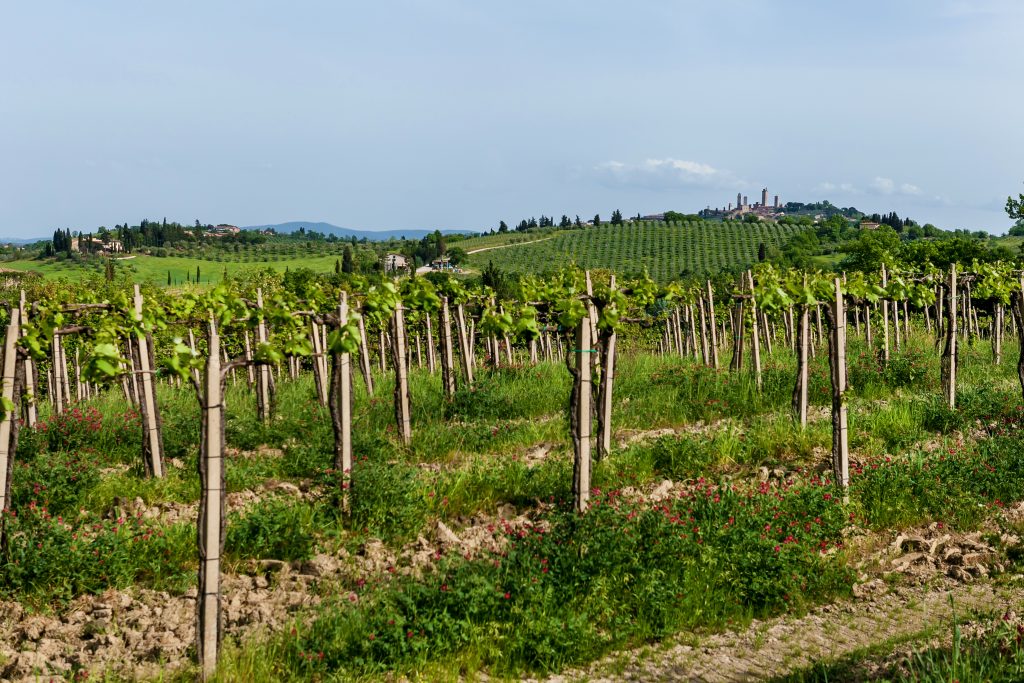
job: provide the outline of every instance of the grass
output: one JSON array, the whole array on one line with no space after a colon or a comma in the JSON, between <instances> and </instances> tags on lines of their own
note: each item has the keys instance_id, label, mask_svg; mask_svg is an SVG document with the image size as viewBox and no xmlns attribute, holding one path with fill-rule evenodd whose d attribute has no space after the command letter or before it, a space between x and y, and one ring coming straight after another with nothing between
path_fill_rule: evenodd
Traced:
<instances>
[{"instance_id":1,"label":"grass","mask_svg":"<svg viewBox=\"0 0 1024 683\"><path fill-rule=\"evenodd\" d=\"M711 222L676 223L632 223L619 226L603 225L599 227L555 232L553 239L502 249L500 255L484 252L470 256L469 265L480 270L494 259L505 270L522 273L537 273L556 269L573 263L584 268L608 268L620 273L640 273L646 270L654 279L663 282L677 278L684 274L709 275L724 271L738 271L748 267L757 260L759 244L781 245L797 228L771 223L751 224Z\"/></svg>"},{"instance_id":2,"label":"grass","mask_svg":"<svg viewBox=\"0 0 1024 683\"><path fill-rule=\"evenodd\" d=\"M918 333L881 369L860 338L851 339L851 441L855 463L848 509L839 506L820 470L828 458L832 426L820 412L805 431L788 414L795 360L785 347L765 362L764 390L758 394L748 373L713 372L687 359L626 352L620 362L613 421L620 430L681 429L679 434L632 444L595 465L596 511L581 517L566 511L572 459L565 417L570 378L561 363L480 371L476 386L445 402L438 377L416 368L411 372L414 442L408 449L394 439L391 379L376 372L377 395L370 397L356 377L352 521L336 514L328 412L316 403L310 374L278 383L277 415L268 426L257 421L253 395L243 380L227 385L228 490L261 490L268 481L303 483L327 494L315 502L270 496L228 516L227 555L234 562L250 559L302 560L341 546L354 551L374 537L396 550L431 530L436 521L491 517L503 503L534 512L537 527L509 531L507 555L451 556L419 579L370 576L354 607L348 582L324 589L345 596L304 617L295 637L283 634L226 651L226 679L287 680L427 672L440 679L482 669L502 675L552 671L695 626L721 628L847 593L851 580L841 553L822 557L815 548L836 544L849 521L867 529L890 529L936 521L971 529L999 503L1024 499L1020 404L1013 357L994 368L986 344L963 345L959 411L945 411L938 396L938 368L928 335ZM58 603L79 594L136 584L184 592L194 581L194 530L181 526L115 524L118 507L138 496L148 503L196 503L197 405L190 391L159 383L167 455L180 461L160 483L141 478L138 419L115 390L59 418L43 410L45 428L23 431L12 491L22 530L18 571L7 562L0 588L6 597L39 604ZM655 508L635 505L617 491L643 488L664 478L691 482L690 495ZM811 366L811 406L829 404L826 360L819 354ZM798 485L756 482L761 466L796 474ZM103 548L117 569L96 572L86 554ZM527 464L521 456L538 443L551 447L542 462ZM920 447L967 433L966 442L954 450ZM73 527L64 534L47 530L57 516ZM71 548L79 531L88 531L89 545ZM796 527L778 527L776 513Z\"/></svg>"},{"instance_id":3,"label":"grass","mask_svg":"<svg viewBox=\"0 0 1024 683\"><path fill-rule=\"evenodd\" d=\"M250 260L217 260L210 258L175 256L162 257L140 254L132 257L115 261L117 270L129 273L133 282L166 287L169 273L175 286L185 285L187 277L193 280L199 267L201 284L217 284L223 280L225 272L230 277L248 269L257 268L269 268L281 272L290 269L307 268L319 273L333 273L339 254L298 256L269 254L252 256ZM3 262L3 267L16 270L37 272L49 279L62 278L76 283L91 274L103 274L103 262L80 264L69 261L23 259Z\"/></svg>"}]
</instances>

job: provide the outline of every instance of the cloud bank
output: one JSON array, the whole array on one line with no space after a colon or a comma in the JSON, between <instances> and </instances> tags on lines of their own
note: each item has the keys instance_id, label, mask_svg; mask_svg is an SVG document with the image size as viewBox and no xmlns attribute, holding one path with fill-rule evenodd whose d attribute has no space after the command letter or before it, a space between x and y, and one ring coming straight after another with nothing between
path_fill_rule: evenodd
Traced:
<instances>
[{"instance_id":1,"label":"cloud bank","mask_svg":"<svg viewBox=\"0 0 1024 683\"><path fill-rule=\"evenodd\" d=\"M594 166L594 171L604 182L659 190L683 187L736 188L746 184L730 172L702 162L667 157L658 159L650 158L638 163L626 163L618 161L607 161Z\"/></svg>"}]
</instances>

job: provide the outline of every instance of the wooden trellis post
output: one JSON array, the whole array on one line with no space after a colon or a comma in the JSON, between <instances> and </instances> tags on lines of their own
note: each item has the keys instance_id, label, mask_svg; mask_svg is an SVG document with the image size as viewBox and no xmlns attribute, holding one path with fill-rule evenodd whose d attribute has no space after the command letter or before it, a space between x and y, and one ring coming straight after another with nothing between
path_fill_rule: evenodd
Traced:
<instances>
[{"instance_id":1,"label":"wooden trellis post","mask_svg":"<svg viewBox=\"0 0 1024 683\"><path fill-rule=\"evenodd\" d=\"M334 469L342 474L342 510L347 514L350 510L352 455L351 429L352 413L352 383L350 354L346 352L332 354L330 407L335 440ZM347 325L349 316L347 292L341 291L338 312L339 330Z\"/></svg>"},{"instance_id":2,"label":"wooden trellis post","mask_svg":"<svg viewBox=\"0 0 1024 683\"><path fill-rule=\"evenodd\" d=\"M320 333L320 325L312 319L310 322L310 335L314 354L312 360L315 385L319 402L324 406L328 406L328 376L326 362L326 352L322 337Z\"/></svg>"},{"instance_id":3,"label":"wooden trellis post","mask_svg":"<svg viewBox=\"0 0 1024 683\"><path fill-rule=\"evenodd\" d=\"M835 298L833 306L833 325L829 355L832 379L833 461L833 468L837 483L845 493L849 484L849 465L848 420L846 400L847 377L846 368L846 322L845 309L840 279L834 278Z\"/></svg>"},{"instance_id":4,"label":"wooden trellis post","mask_svg":"<svg viewBox=\"0 0 1024 683\"><path fill-rule=\"evenodd\" d=\"M53 337L53 341L51 351L51 368L52 378L49 384L50 392L54 407L54 411L57 415L63 413L65 408L65 399L60 370L62 359L60 335L55 332Z\"/></svg>"},{"instance_id":5,"label":"wooden trellis post","mask_svg":"<svg viewBox=\"0 0 1024 683\"><path fill-rule=\"evenodd\" d=\"M889 338L889 303L886 296L882 301L883 342L882 357L883 365L888 363L890 359ZM887 287L888 281L888 273L885 265L883 263L881 271L882 288Z\"/></svg>"},{"instance_id":6,"label":"wooden trellis post","mask_svg":"<svg viewBox=\"0 0 1024 683\"><path fill-rule=\"evenodd\" d=\"M571 424L574 447L574 464L572 489L575 511L580 512L586 511L590 495L591 483L591 422L592 418L591 405L591 360L589 356L592 352L591 323L589 317L584 316L577 327L575 340L576 348L566 356L567 363L571 363L570 358L575 358L574 366L569 365L574 378Z\"/></svg>"},{"instance_id":7,"label":"wooden trellis post","mask_svg":"<svg viewBox=\"0 0 1024 683\"><path fill-rule=\"evenodd\" d=\"M428 368L432 376L436 370L435 349L432 325L432 318L430 312L426 310L425 315L425 325L427 350Z\"/></svg>"},{"instance_id":8,"label":"wooden trellis post","mask_svg":"<svg viewBox=\"0 0 1024 683\"><path fill-rule=\"evenodd\" d=\"M441 300L440 322L439 335L441 363L442 386L446 397L450 399L456 394L456 383L451 324L451 314L448 299L445 295Z\"/></svg>"},{"instance_id":9,"label":"wooden trellis post","mask_svg":"<svg viewBox=\"0 0 1024 683\"><path fill-rule=\"evenodd\" d=\"M809 307L805 304L799 304L799 317L797 337L798 353L797 380L796 389L794 397L794 406L800 422L801 427L806 427L808 419L808 377L810 334L810 322Z\"/></svg>"},{"instance_id":10,"label":"wooden trellis post","mask_svg":"<svg viewBox=\"0 0 1024 683\"><path fill-rule=\"evenodd\" d=\"M270 423L272 412L272 404L271 367L265 363L260 363L256 369L257 379L256 386L258 415L261 422ZM257 325L257 344L265 344L268 340L268 333L266 325L261 313ZM257 289L257 306L261 312L264 306L263 301L262 289Z\"/></svg>"},{"instance_id":11,"label":"wooden trellis post","mask_svg":"<svg viewBox=\"0 0 1024 683\"><path fill-rule=\"evenodd\" d=\"M719 367L719 345L715 314L714 301L714 293L711 281L707 279L707 293L708 317L710 328L711 341L710 342L712 366L716 371Z\"/></svg>"},{"instance_id":12,"label":"wooden trellis post","mask_svg":"<svg viewBox=\"0 0 1024 683\"><path fill-rule=\"evenodd\" d=\"M37 411L35 371L35 363L31 356L24 358L25 378L24 384L25 422L29 427L33 427L37 421ZM25 290L21 290L19 307L21 335L25 336L24 324L27 320L27 311Z\"/></svg>"},{"instance_id":13,"label":"wooden trellis post","mask_svg":"<svg viewBox=\"0 0 1024 683\"><path fill-rule=\"evenodd\" d=\"M758 391L762 391L763 385L760 348L759 316L756 301L752 271L748 270L746 274L747 279L750 290L750 296L752 327L751 337L756 386Z\"/></svg>"},{"instance_id":14,"label":"wooden trellis post","mask_svg":"<svg viewBox=\"0 0 1024 683\"><path fill-rule=\"evenodd\" d=\"M698 299L699 320L701 348L701 356L702 362L705 366L710 367L710 352L707 328L707 319L705 302L702 297Z\"/></svg>"},{"instance_id":15,"label":"wooden trellis post","mask_svg":"<svg viewBox=\"0 0 1024 683\"><path fill-rule=\"evenodd\" d=\"M202 433L199 466L201 493L198 522L199 580L197 610L197 651L203 679L207 679L215 675L221 633L220 602L220 563L223 550L224 528L224 409L222 391L220 341L216 324L211 313L208 329L208 350L201 401L202 409Z\"/></svg>"},{"instance_id":16,"label":"wooden trellis post","mask_svg":"<svg viewBox=\"0 0 1024 683\"><path fill-rule=\"evenodd\" d=\"M135 347L138 358L138 365L140 397L139 405L143 428L143 456L147 472L151 476L158 478L163 477L162 451L162 442L155 391L154 374L150 349L150 340L147 332L141 331L137 334ZM143 300L139 285L134 285L134 315L136 323L141 323Z\"/></svg>"},{"instance_id":17,"label":"wooden trellis post","mask_svg":"<svg viewBox=\"0 0 1024 683\"><path fill-rule=\"evenodd\" d=\"M1002 356L1002 347L1004 320L1004 306L1001 302L996 304L993 317L992 326L992 338L994 362L997 366L1001 364Z\"/></svg>"},{"instance_id":18,"label":"wooden trellis post","mask_svg":"<svg viewBox=\"0 0 1024 683\"><path fill-rule=\"evenodd\" d=\"M406 350L406 336L404 320L404 308L400 302L396 307L392 320L393 330L393 360L395 367L395 413L399 436L403 444L407 446L411 444L412 433L411 426L411 412L408 377L408 360Z\"/></svg>"},{"instance_id":19,"label":"wooden trellis post","mask_svg":"<svg viewBox=\"0 0 1024 683\"><path fill-rule=\"evenodd\" d=\"M612 431L613 388L615 371L616 335L614 327L604 333L603 345L601 343L601 375L599 393L600 403L599 407L600 415L599 425L598 452L600 458L612 451ZM615 275L611 274L610 287L613 292L616 286Z\"/></svg>"},{"instance_id":20,"label":"wooden trellis post","mask_svg":"<svg viewBox=\"0 0 1024 683\"><path fill-rule=\"evenodd\" d=\"M951 263L948 284L948 292L949 302L946 323L946 341L943 353L943 388L948 407L955 410L956 402L957 338L957 288L956 265Z\"/></svg>"},{"instance_id":21,"label":"wooden trellis post","mask_svg":"<svg viewBox=\"0 0 1024 683\"><path fill-rule=\"evenodd\" d=\"M0 394L7 405L14 405L16 397L15 389L18 357L17 342L21 335L21 325L20 308L11 307L10 319L4 340L2 364L0 371L2 378L0 385ZM7 411L0 422L0 513L9 509L11 493L11 480L13 471L14 451L11 442L16 440L16 410Z\"/></svg>"},{"instance_id":22,"label":"wooden trellis post","mask_svg":"<svg viewBox=\"0 0 1024 683\"><path fill-rule=\"evenodd\" d=\"M472 342L467 329L465 311L464 305L460 303L456 305L456 320L457 332L460 349L460 358L466 387L472 387L474 378L473 368L474 364L473 361Z\"/></svg>"},{"instance_id":23,"label":"wooden trellis post","mask_svg":"<svg viewBox=\"0 0 1024 683\"><path fill-rule=\"evenodd\" d=\"M245 360L247 361L247 380L250 390L255 384L256 374L256 370L252 362L253 360L253 354L250 334L247 329L244 333Z\"/></svg>"},{"instance_id":24,"label":"wooden trellis post","mask_svg":"<svg viewBox=\"0 0 1024 683\"><path fill-rule=\"evenodd\" d=\"M1011 303L1011 314L1014 320L1017 332L1019 353L1017 365L1018 380L1021 387L1022 395L1024 397L1024 274L1019 277L1019 284L1021 288L1020 292L1014 293Z\"/></svg>"},{"instance_id":25,"label":"wooden trellis post","mask_svg":"<svg viewBox=\"0 0 1024 683\"><path fill-rule=\"evenodd\" d=\"M374 394L370 354L364 320L361 316L358 321L358 326L360 338L359 345L359 353L360 369L367 391L368 396L372 397Z\"/></svg>"}]
</instances>

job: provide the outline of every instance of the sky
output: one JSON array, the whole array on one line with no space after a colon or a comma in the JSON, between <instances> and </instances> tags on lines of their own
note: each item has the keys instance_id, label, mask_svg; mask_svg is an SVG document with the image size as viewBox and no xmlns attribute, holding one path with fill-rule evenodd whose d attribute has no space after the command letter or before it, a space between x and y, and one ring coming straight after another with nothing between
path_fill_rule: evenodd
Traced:
<instances>
[{"instance_id":1,"label":"sky","mask_svg":"<svg viewBox=\"0 0 1024 683\"><path fill-rule=\"evenodd\" d=\"M755 201L764 186L784 202L823 200L872 212L891 211L942 227L1005 232L1011 225L1002 208L1008 195L1024 191L1023 1L1017 0L703 0L518 0L417 0L248 2L114 0L0 2L0 237L43 237L59 227L85 231L144 218L243 225L320 220L359 229L461 228L479 231L532 216L643 214L726 205L741 191Z\"/></svg>"}]
</instances>

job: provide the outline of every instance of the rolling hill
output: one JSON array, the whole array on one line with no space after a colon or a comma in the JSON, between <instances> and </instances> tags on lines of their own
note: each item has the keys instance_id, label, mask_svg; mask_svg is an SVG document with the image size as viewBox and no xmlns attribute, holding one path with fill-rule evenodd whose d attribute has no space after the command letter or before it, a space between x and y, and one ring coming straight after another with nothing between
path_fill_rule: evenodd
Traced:
<instances>
[{"instance_id":1,"label":"rolling hill","mask_svg":"<svg viewBox=\"0 0 1024 683\"><path fill-rule=\"evenodd\" d=\"M328 235L334 235L344 238L355 237L359 239L365 238L370 240L379 241L404 238L417 239L434 232L434 230L422 229L382 230L361 230L337 226L326 222L304 221L292 221L283 223L249 226L244 226L244 230L264 230L271 229L280 234L288 234L304 228L308 231L314 231ZM447 234L473 234L473 231L465 230L442 229L441 232Z\"/></svg>"},{"instance_id":2,"label":"rolling hill","mask_svg":"<svg viewBox=\"0 0 1024 683\"><path fill-rule=\"evenodd\" d=\"M621 273L640 273L645 270L656 280L664 282L685 274L710 274L743 269L757 261L759 244L779 246L798 231L797 227L768 223L744 223L696 221L679 223L643 222L555 232L531 242L487 249L470 254L469 265L475 269L482 269L491 260L502 269L522 273L541 273L574 263L585 268L609 268Z\"/></svg>"}]
</instances>

